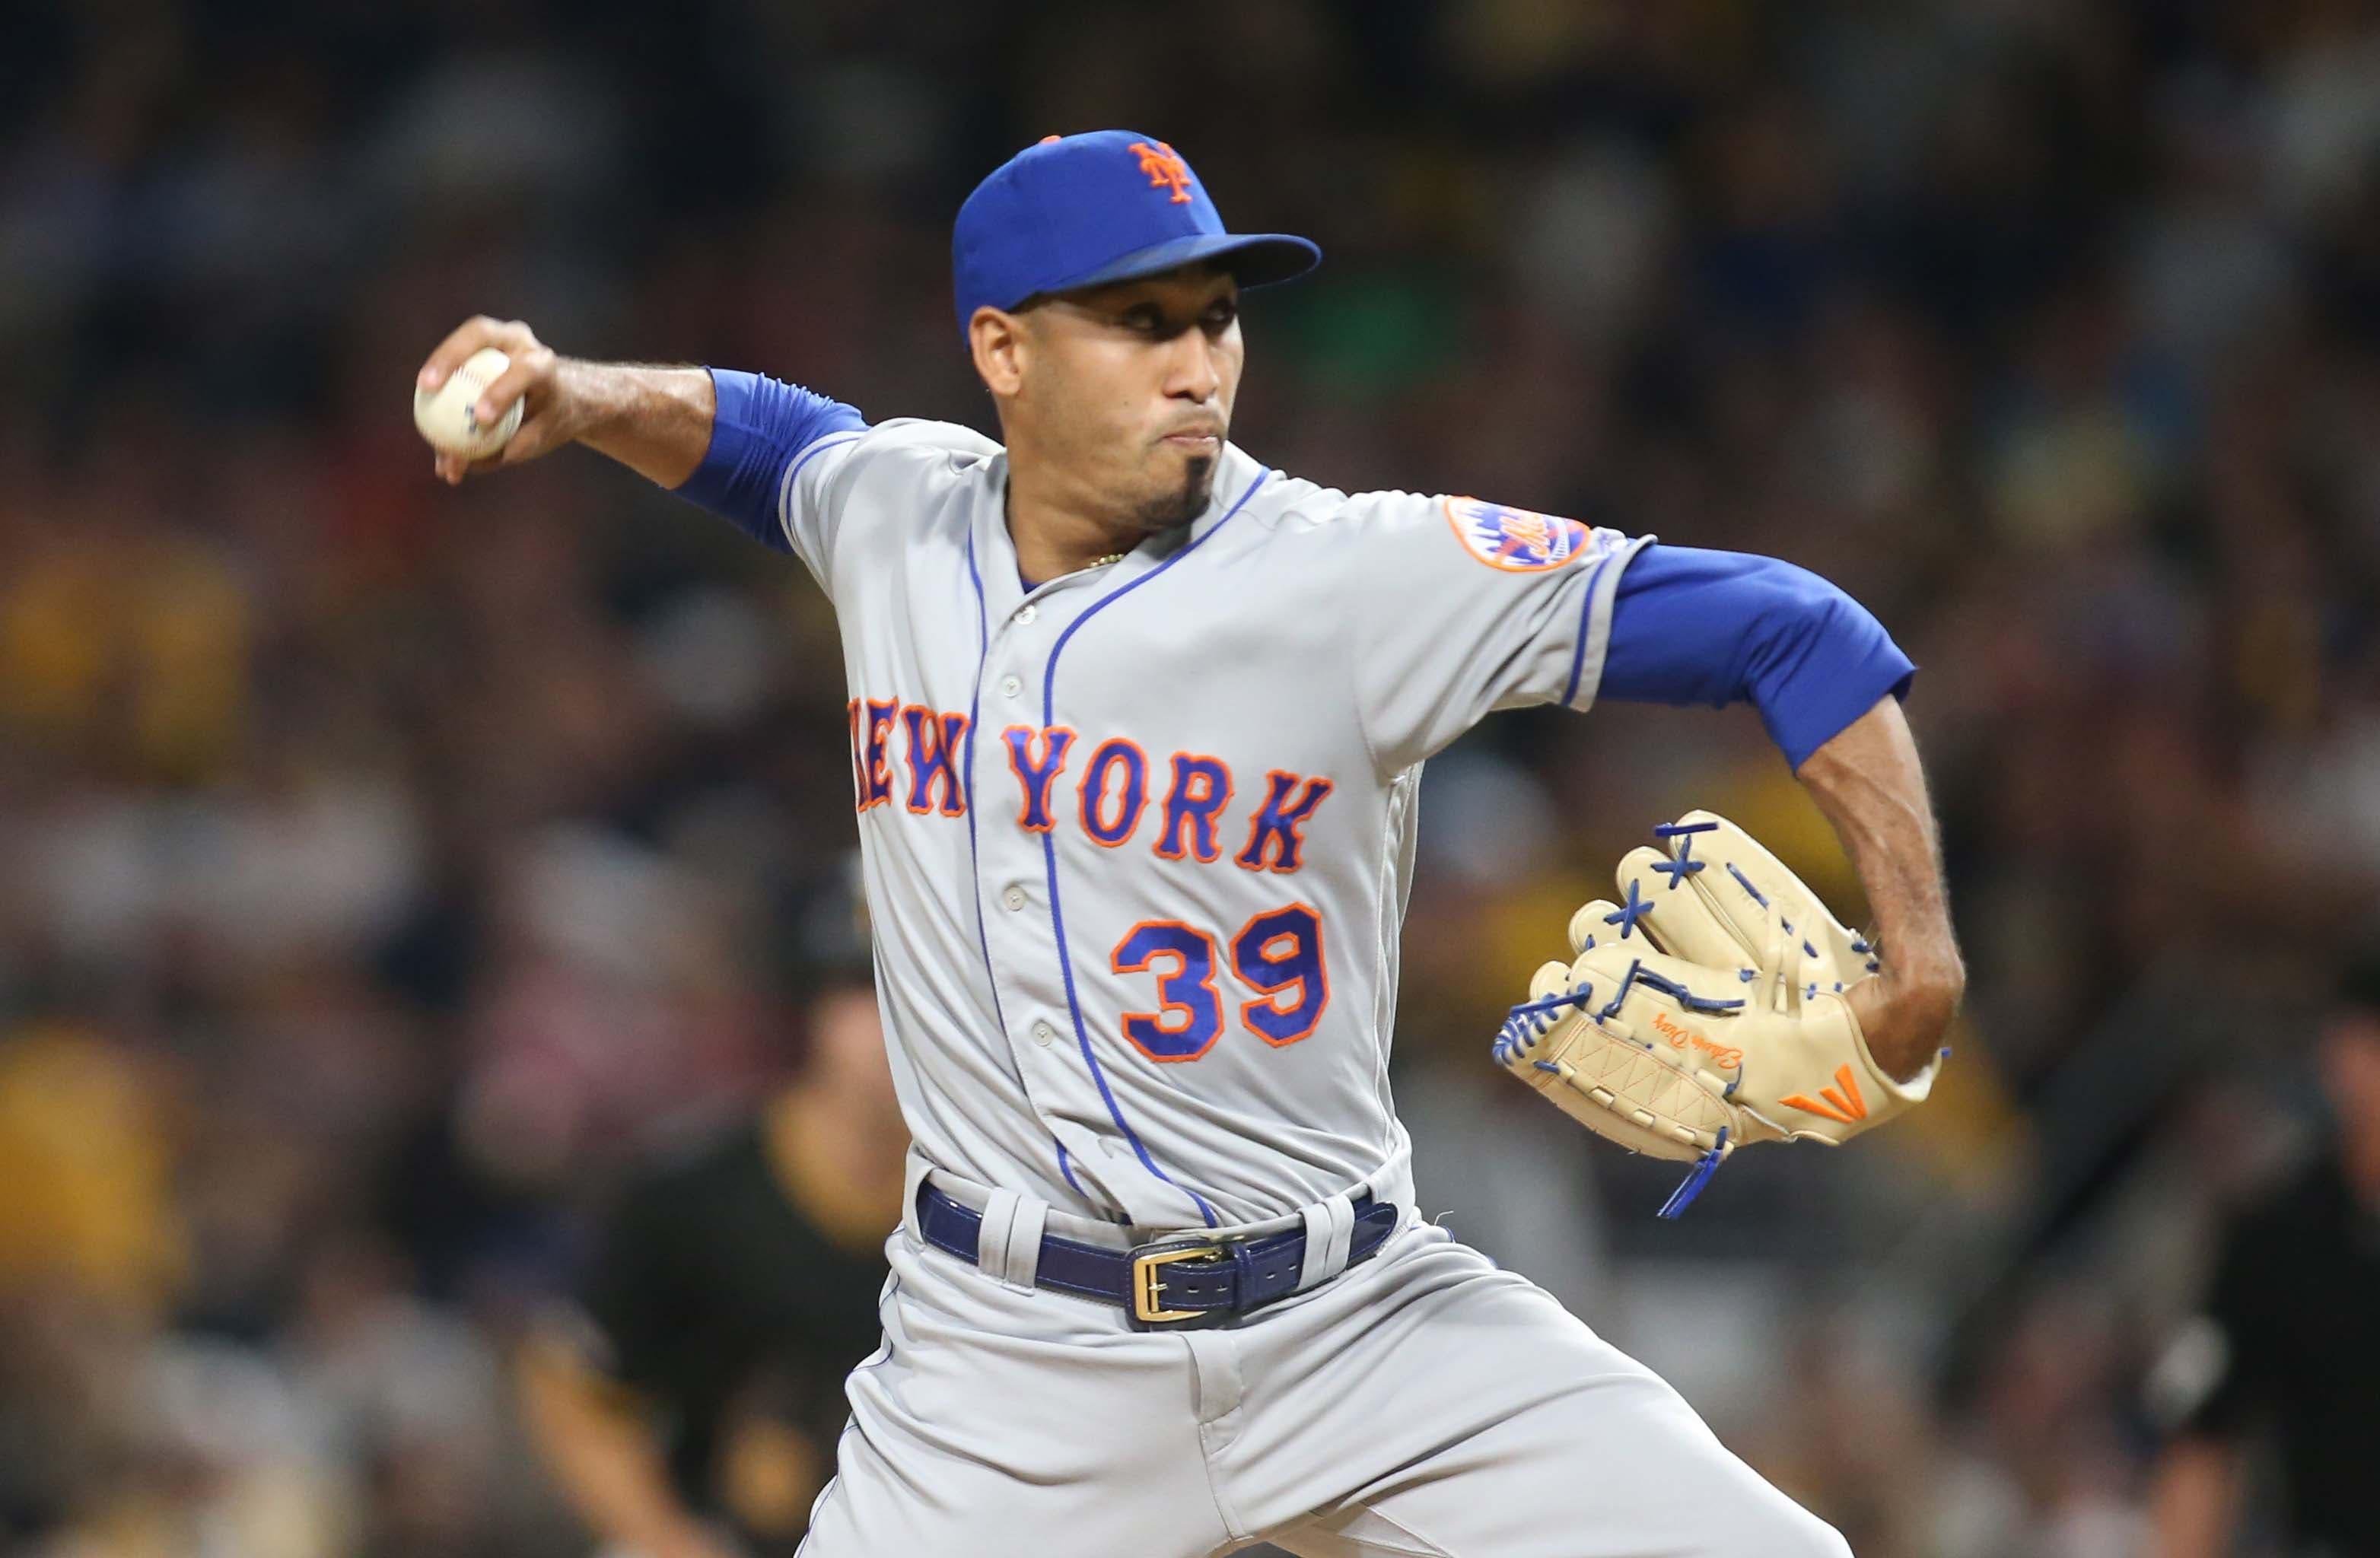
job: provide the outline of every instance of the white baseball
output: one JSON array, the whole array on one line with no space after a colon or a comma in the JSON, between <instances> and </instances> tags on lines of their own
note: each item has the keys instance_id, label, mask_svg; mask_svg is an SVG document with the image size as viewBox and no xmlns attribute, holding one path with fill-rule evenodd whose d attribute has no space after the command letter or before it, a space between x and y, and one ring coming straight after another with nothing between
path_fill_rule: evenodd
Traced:
<instances>
[{"instance_id":1,"label":"white baseball","mask_svg":"<svg viewBox=\"0 0 2380 1558\"><path fill-rule=\"evenodd\" d=\"M524 402L516 398L494 425L481 426L472 409L486 387L506 370L511 359L498 348L483 347L474 354L433 393L416 389L413 405L415 425L428 442L443 453L480 460L499 452L520 427Z\"/></svg>"}]
</instances>

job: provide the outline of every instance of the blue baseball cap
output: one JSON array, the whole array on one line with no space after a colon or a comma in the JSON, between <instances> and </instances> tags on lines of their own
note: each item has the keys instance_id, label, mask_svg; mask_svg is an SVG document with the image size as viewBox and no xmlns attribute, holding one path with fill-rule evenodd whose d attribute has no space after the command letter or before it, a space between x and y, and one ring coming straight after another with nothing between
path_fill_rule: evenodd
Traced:
<instances>
[{"instance_id":1,"label":"blue baseball cap","mask_svg":"<svg viewBox=\"0 0 2380 1558\"><path fill-rule=\"evenodd\" d=\"M1199 260L1220 260L1245 287L1290 280L1319 263L1319 247L1301 236L1229 234L1204 187L1183 158L1162 139L1125 130L1106 130L1045 139L1017 154L985 178L963 204L954 225L953 250L957 320L963 336L979 306L1011 309L1040 296L1154 274Z\"/></svg>"}]
</instances>

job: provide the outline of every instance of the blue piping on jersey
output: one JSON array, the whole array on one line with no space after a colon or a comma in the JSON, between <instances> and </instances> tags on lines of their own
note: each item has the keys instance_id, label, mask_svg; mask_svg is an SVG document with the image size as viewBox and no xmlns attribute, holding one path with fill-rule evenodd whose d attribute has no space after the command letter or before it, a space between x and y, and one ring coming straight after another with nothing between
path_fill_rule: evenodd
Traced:
<instances>
[{"instance_id":1,"label":"blue piping on jersey","mask_svg":"<svg viewBox=\"0 0 2380 1558\"><path fill-rule=\"evenodd\" d=\"M970 864L979 946L1003 1044L1008 1039L988 944L988 931L982 906L982 890L977 837L977 807L973 762L982 678L988 659L988 609L975 556L971 525L966 537L965 557L978 610L978 667L970 701L967 730L963 743L964 782L970 852Z\"/></svg>"},{"instance_id":2,"label":"blue piping on jersey","mask_svg":"<svg viewBox=\"0 0 2380 1558\"><path fill-rule=\"evenodd\" d=\"M1585 654L1594 605L1601 574L1624 549L1606 552L1591 571L1585 589L1580 622L1570 675L1561 701L1563 707L1572 707L1582 679Z\"/></svg>"},{"instance_id":3,"label":"blue piping on jersey","mask_svg":"<svg viewBox=\"0 0 2380 1558\"><path fill-rule=\"evenodd\" d=\"M988 606L975 553L972 525L966 536L965 559L978 606L979 646L978 672L971 695L968 728L963 743L969 845L979 942L997 1019L1004 1043L1008 1033L988 944L988 931L982 906L979 858L978 851L973 756L983 673L988 660ZM1064 1146L1054 1139L1060 1173L1070 1189L1087 1202L1091 1200L1072 1174Z\"/></svg>"},{"instance_id":4,"label":"blue piping on jersey","mask_svg":"<svg viewBox=\"0 0 2380 1558\"><path fill-rule=\"evenodd\" d=\"M800 469L819 453L831 447L855 441L874 429L863 428L829 433L813 440L795 453L787 465L779 484L778 501L780 528L786 532L788 550L791 546L790 499Z\"/></svg>"},{"instance_id":5,"label":"blue piping on jersey","mask_svg":"<svg viewBox=\"0 0 2380 1558\"><path fill-rule=\"evenodd\" d=\"M789 488L805 464L832 445L858 439L874 429L859 429L826 434L813 441L796 454L787 468L784 483Z\"/></svg>"},{"instance_id":6,"label":"blue piping on jersey","mask_svg":"<svg viewBox=\"0 0 2380 1558\"><path fill-rule=\"evenodd\" d=\"M1208 1227L1220 1226L1213 1210L1198 1192L1166 1175L1125 1120L1088 1040L1081 1013L1062 922L1053 832L1042 834L1054 932L1067 1003L1079 1048L1111 1117L1145 1167L1159 1179L1184 1192L1196 1203ZM1129 581L1088 607L1062 632L1052 648L1045 673L1043 726L1047 730L1054 721L1054 682L1061 653L1076 632L1106 606L1156 578L1204 544L1229 523L1272 474L1268 466L1213 526L1149 572Z\"/></svg>"}]
</instances>

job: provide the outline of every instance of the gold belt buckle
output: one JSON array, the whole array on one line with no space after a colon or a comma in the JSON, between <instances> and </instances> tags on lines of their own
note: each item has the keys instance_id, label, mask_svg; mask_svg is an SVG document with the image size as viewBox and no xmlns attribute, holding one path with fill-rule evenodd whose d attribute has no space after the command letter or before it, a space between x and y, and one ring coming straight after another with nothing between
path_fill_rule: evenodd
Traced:
<instances>
[{"instance_id":1,"label":"gold belt buckle","mask_svg":"<svg viewBox=\"0 0 2380 1558\"><path fill-rule=\"evenodd\" d=\"M1227 1252L1218 1244L1158 1250L1135 1256L1133 1268L1134 1310L1136 1319L1144 1322L1161 1322L1201 1318L1206 1310L1177 1310L1160 1308L1160 1296L1164 1286L1155 1268L1182 1261L1220 1258Z\"/></svg>"}]
</instances>

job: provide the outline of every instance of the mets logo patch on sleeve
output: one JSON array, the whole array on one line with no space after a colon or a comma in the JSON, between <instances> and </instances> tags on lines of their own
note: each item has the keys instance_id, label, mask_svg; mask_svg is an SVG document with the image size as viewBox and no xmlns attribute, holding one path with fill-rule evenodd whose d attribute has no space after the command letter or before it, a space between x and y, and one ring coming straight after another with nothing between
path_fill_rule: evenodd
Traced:
<instances>
[{"instance_id":1,"label":"mets logo patch on sleeve","mask_svg":"<svg viewBox=\"0 0 2380 1558\"><path fill-rule=\"evenodd\" d=\"M1448 497L1443 505L1450 524L1466 549L1477 561L1500 570L1527 573L1558 569L1596 550L1596 533L1582 522L1466 497Z\"/></svg>"}]
</instances>

